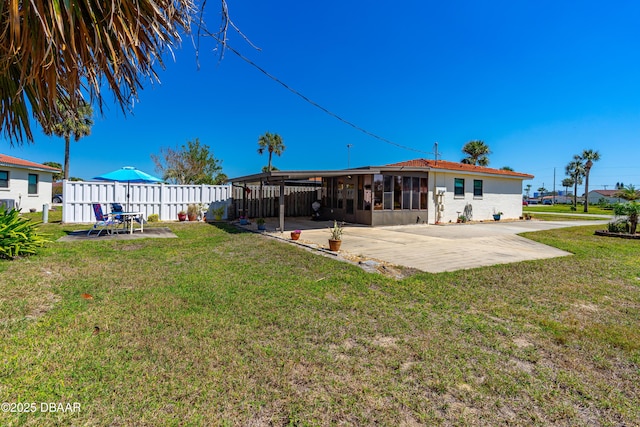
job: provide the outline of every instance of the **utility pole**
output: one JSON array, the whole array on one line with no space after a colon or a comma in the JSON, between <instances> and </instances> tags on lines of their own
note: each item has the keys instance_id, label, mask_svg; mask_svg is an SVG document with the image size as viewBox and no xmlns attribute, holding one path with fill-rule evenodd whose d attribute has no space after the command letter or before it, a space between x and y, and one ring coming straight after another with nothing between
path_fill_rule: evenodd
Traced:
<instances>
[{"instance_id":1,"label":"utility pole","mask_svg":"<svg viewBox=\"0 0 640 427\"><path fill-rule=\"evenodd\" d=\"M352 144L347 144L348 154L348 168L350 168L350 149L352 146Z\"/></svg>"},{"instance_id":2,"label":"utility pole","mask_svg":"<svg viewBox=\"0 0 640 427\"><path fill-rule=\"evenodd\" d=\"M556 203L556 169L554 166L554 173L553 190L553 205L557 204Z\"/></svg>"},{"instance_id":3,"label":"utility pole","mask_svg":"<svg viewBox=\"0 0 640 427\"><path fill-rule=\"evenodd\" d=\"M434 144L434 154L435 160L437 163L439 155L438 148L438 143L437 140Z\"/></svg>"}]
</instances>

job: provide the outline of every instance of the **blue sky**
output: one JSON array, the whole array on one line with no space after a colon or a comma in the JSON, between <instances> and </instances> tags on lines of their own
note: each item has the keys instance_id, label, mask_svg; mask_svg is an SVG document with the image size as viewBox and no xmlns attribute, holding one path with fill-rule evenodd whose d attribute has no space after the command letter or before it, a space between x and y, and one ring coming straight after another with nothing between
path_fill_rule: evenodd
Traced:
<instances>
[{"instance_id":1,"label":"blue sky","mask_svg":"<svg viewBox=\"0 0 640 427\"><path fill-rule=\"evenodd\" d=\"M491 147L490 167L508 166L536 177L523 183L552 190L555 170L557 190L571 157L586 148L598 150L603 158L593 166L589 187L610 189L618 182L640 186L637 142L640 136L640 3L627 1L600 2L514 1L447 1L408 0L396 3L375 0L307 2L288 0L249 2L228 0L231 19L261 51L256 51L236 34L229 34L231 45L274 76L332 112L378 136L418 151L405 150L366 135L324 113L292 93L229 51L220 63L211 39L201 39L200 65L197 69L192 41L187 36L160 73L161 84L146 85L131 113L125 117L116 105L108 102L103 116L96 116L92 134L71 146L71 175L87 179L129 164L154 174L151 154L196 138L210 146L229 178L258 172L268 159L257 154L257 138L267 130L282 135L287 149L272 162L280 169L333 169L390 163L421 157L432 158L436 140L442 160L460 161L462 146L470 140L481 139ZM11 148L5 140L2 153L40 162L63 161L64 140L37 132L34 144ZM205 15L211 29L218 28L218 3L209 1Z\"/></svg>"}]
</instances>

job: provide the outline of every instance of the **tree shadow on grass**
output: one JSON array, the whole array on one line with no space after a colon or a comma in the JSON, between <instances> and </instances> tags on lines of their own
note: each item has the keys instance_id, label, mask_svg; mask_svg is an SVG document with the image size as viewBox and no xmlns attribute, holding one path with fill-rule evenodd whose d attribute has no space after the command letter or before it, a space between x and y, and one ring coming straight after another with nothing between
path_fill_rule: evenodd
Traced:
<instances>
[{"instance_id":1,"label":"tree shadow on grass","mask_svg":"<svg viewBox=\"0 0 640 427\"><path fill-rule=\"evenodd\" d=\"M207 224L216 228L229 234L237 234L248 233L252 232L224 221L216 221L212 222L207 222Z\"/></svg>"}]
</instances>

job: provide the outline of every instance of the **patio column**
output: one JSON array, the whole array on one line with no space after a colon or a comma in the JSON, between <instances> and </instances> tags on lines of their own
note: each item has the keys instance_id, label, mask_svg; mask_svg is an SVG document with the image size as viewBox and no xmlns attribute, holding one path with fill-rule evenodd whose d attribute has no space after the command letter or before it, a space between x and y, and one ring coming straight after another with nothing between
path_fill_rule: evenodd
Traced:
<instances>
[{"instance_id":1,"label":"patio column","mask_svg":"<svg viewBox=\"0 0 640 427\"><path fill-rule=\"evenodd\" d=\"M285 201L284 203L285 197L285 185L284 181L281 181L280 184L279 207L279 221L280 231L284 233L284 228L285 208Z\"/></svg>"}]
</instances>

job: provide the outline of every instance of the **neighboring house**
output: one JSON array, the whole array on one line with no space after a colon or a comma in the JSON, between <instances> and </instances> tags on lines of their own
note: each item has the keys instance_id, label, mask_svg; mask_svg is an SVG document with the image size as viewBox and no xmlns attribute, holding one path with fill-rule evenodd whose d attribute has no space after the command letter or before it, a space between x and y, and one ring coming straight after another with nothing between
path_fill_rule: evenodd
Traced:
<instances>
[{"instance_id":1,"label":"neighboring house","mask_svg":"<svg viewBox=\"0 0 640 427\"><path fill-rule=\"evenodd\" d=\"M234 184L246 184L262 181L283 186L292 180L314 177L322 177L322 186L318 197L322 204L323 216L332 219L375 226L423 223L429 224L455 222L461 214L472 220L491 220L494 213L502 212L502 218L519 218L522 214L522 180L532 179L534 175L438 160L417 159L378 167L371 166L352 169L316 171L274 171L231 179ZM281 215L281 227L284 220Z\"/></svg>"},{"instance_id":2,"label":"neighboring house","mask_svg":"<svg viewBox=\"0 0 640 427\"><path fill-rule=\"evenodd\" d=\"M52 196L52 180L53 174L61 171L55 168L33 162L2 154L0 154L0 201L7 206L14 206L17 208L21 208L23 212L31 209L35 209L40 212L44 204L50 204Z\"/></svg>"},{"instance_id":3,"label":"neighboring house","mask_svg":"<svg viewBox=\"0 0 640 427\"><path fill-rule=\"evenodd\" d=\"M608 203L612 204L617 203L624 203L625 200L617 196L618 190L591 190L588 194L588 198L589 204L597 204L603 199Z\"/></svg>"}]
</instances>

